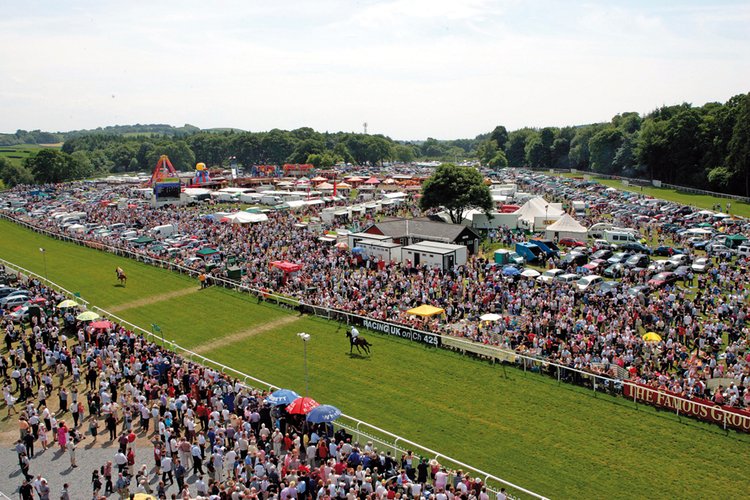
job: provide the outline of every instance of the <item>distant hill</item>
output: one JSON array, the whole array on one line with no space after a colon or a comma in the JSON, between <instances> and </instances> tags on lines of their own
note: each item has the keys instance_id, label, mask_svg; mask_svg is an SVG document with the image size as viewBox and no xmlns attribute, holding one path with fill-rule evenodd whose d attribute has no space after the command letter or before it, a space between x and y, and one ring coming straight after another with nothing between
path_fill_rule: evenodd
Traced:
<instances>
[{"instance_id":1,"label":"distant hill","mask_svg":"<svg viewBox=\"0 0 750 500\"><path fill-rule=\"evenodd\" d=\"M166 124L136 124L134 125L118 125L82 130L76 130L65 132L47 132L39 130L28 131L20 130L10 134L0 134L0 146L11 146L25 144L57 144L76 137L99 134L103 135L116 136L120 135L129 137L142 135L147 136L159 136L178 137L190 135L200 132L219 133L232 131L237 132L243 132L243 130L234 128L214 128L202 130L188 123L181 127L176 127Z\"/></svg>"}]
</instances>

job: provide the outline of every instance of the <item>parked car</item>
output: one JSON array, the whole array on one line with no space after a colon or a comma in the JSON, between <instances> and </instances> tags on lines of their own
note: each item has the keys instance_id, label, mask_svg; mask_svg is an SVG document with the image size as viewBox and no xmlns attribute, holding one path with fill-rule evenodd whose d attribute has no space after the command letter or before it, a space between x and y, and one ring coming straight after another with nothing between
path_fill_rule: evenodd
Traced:
<instances>
[{"instance_id":1,"label":"parked car","mask_svg":"<svg viewBox=\"0 0 750 500\"><path fill-rule=\"evenodd\" d=\"M628 242L618 247L622 250L632 251L648 255L651 254L651 249L647 246L641 243L635 242Z\"/></svg>"},{"instance_id":2,"label":"parked car","mask_svg":"<svg viewBox=\"0 0 750 500\"><path fill-rule=\"evenodd\" d=\"M699 273L703 273L707 272L707 270L711 268L713 264L711 259L706 257L702 257L695 260L691 267L694 272Z\"/></svg>"},{"instance_id":3,"label":"parked car","mask_svg":"<svg viewBox=\"0 0 750 500\"><path fill-rule=\"evenodd\" d=\"M613 264L624 263L632 254L629 252L617 252L607 259L608 264Z\"/></svg>"},{"instance_id":4,"label":"parked car","mask_svg":"<svg viewBox=\"0 0 750 500\"><path fill-rule=\"evenodd\" d=\"M539 282L546 283L552 282L559 275L564 274L565 270L555 268L551 269L545 271L539 276L535 279Z\"/></svg>"},{"instance_id":5,"label":"parked car","mask_svg":"<svg viewBox=\"0 0 750 500\"><path fill-rule=\"evenodd\" d=\"M2 298L6 297L11 294L18 291L18 289L14 287L2 286L0 286L0 298Z\"/></svg>"},{"instance_id":6,"label":"parked car","mask_svg":"<svg viewBox=\"0 0 750 500\"><path fill-rule=\"evenodd\" d=\"M612 296L616 295L620 287L620 283L616 281L602 281L599 285L597 289L597 293L605 295L609 295Z\"/></svg>"},{"instance_id":7,"label":"parked car","mask_svg":"<svg viewBox=\"0 0 750 500\"><path fill-rule=\"evenodd\" d=\"M604 270L602 274L609 278L618 278L622 276L626 267L621 263L616 263L611 265Z\"/></svg>"},{"instance_id":8,"label":"parked car","mask_svg":"<svg viewBox=\"0 0 750 500\"><path fill-rule=\"evenodd\" d=\"M681 249L669 246L662 245L653 250L654 255L670 257L676 254L681 254L685 252Z\"/></svg>"},{"instance_id":9,"label":"parked car","mask_svg":"<svg viewBox=\"0 0 750 500\"><path fill-rule=\"evenodd\" d=\"M650 260L648 256L644 254L635 254L628 258L624 263L625 267L632 268L646 268L649 264L649 260Z\"/></svg>"},{"instance_id":10,"label":"parked car","mask_svg":"<svg viewBox=\"0 0 750 500\"><path fill-rule=\"evenodd\" d=\"M13 295L0 299L0 307L6 308L12 308L17 306L22 305L30 301L30 298L26 295Z\"/></svg>"},{"instance_id":11,"label":"parked car","mask_svg":"<svg viewBox=\"0 0 750 500\"><path fill-rule=\"evenodd\" d=\"M573 283L579 280L581 277L580 275L573 273L564 273L566 274L561 274L556 277L555 279L560 282L567 283Z\"/></svg>"},{"instance_id":12,"label":"parked car","mask_svg":"<svg viewBox=\"0 0 750 500\"><path fill-rule=\"evenodd\" d=\"M592 259L608 259L614 254L611 250L607 248L608 249L600 249L594 252L591 256Z\"/></svg>"},{"instance_id":13,"label":"parked car","mask_svg":"<svg viewBox=\"0 0 750 500\"><path fill-rule=\"evenodd\" d=\"M576 287L581 291L586 291L592 288L597 286L603 282L603 278L598 275L591 275L580 278L576 283Z\"/></svg>"},{"instance_id":14,"label":"parked car","mask_svg":"<svg viewBox=\"0 0 750 500\"><path fill-rule=\"evenodd\" d=\"M660 288L672 284L677 281L678 277L675 273L671 272L660 272L649 279L647 283L650 287L655 288Z\"/></svg>"},{"instance_id":15,"label":"parked car","mask_svg":"<svg viewBox=\"0 0 750 500\"><path fill-rule=\"evenodd\" d=\"M558 243L562 246L573 247L585 247L586 243L582 241L573 239L571 238L562 238L564 239L560 239Z\"/></svg>"}]
</instances>

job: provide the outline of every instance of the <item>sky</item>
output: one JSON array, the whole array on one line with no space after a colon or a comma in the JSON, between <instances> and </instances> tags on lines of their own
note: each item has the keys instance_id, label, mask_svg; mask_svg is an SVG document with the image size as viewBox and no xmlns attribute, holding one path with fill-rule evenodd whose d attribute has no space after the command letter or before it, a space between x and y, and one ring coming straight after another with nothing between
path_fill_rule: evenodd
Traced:
<instances>
[{"instance_id":1,"label":"sky","mask_svg":"<svg viewBox=\"0 0 750 500\"><path fill-rule=\"evenodd\" d=\"M576 125L607 121L622 111L646 113L666 104L721 102L750 89L750 2L745 1L469 0L278 0L24 1L0 0L0 132L35 129L60 131L139 123L191 124L202 128L231 127L253 131L310 127L320 131L362 131L366 121L368 132L405 140L468 138L491 131L497 124L509 128Z\"/></svg>"}]
</instances>

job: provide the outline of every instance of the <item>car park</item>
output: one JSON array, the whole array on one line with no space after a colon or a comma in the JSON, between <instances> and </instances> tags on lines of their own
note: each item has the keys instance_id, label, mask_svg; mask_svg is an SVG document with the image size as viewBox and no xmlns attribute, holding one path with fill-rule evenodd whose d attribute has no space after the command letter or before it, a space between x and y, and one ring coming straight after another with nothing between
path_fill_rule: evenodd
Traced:
<instances>
[{"instance_id":1,"label":"car park","mask_svg":"<svg viewBox=\"0 0 750 500\"><path fill-rule=\"evenodd\" d=\"M651 254L651 249L647 246L641 243L637 242L629 242L619 246L619 249L623 250L636 252L648 255Z\"/></svg>"},{"instance_id":2,"label":"car park","mask_svg":"<svg viewBox=\"0 0 750 500\"><path fill-rule=\"evenodd\" d=\"M13 293L19 291L19 289L12 287L4 286L0 286L0 299L4 298Z\"/></svg>"},{"instance_id":3,"label":"car park","mask_svg":"<svg viewBox=\"0 0 750 500\"><path fill-rule=\"evenodd\" d=\"M643 254L636 254L629 257L624 263L625 267L632 268L644 268L648 266L650 260L648 256Z\"/></svg>"},{"instance_id":4,"label":"car park","mask_svg":"<svg viewBox=\"0 0 750 500\"><path fill-rule=\"evenodd\" d=\"M610 264L615 264L624 263L632 254L629 252L623 252L621 251L614 254L609 258L608 257L607 262Z\"/></svg>"},{"instance_id":5,"label":"car park","mask_svg":"<svg viewBox=\"0 0 750 500\"><path fill-rule=\"evenodd\" d=\"M616 281L602 281L598 286L597 293L605 295L616 295L620 288L620 283Z\"/></svg>"},{"instance_id":6,"label":"car park","mask_svg":"<svg viewBox=\"0 0 750 500\"><path fill-rule=\"evenodd\" d=\"M610 258L613 254L613 253L610 249L606 248L607 249L600 249L594 252L591 256L592 259L603 259L605 260Z\"/></svg>"},{"instance_id":7,"label":"car park","mask_svg":"<svg viewBox=\"0 0 750 500\"><path fill-rule=\"evenodd\" d=\"M17 306L22 305L30 301L29 296L25 295L14 295L12 296L8 296L0 300L0 307L7 308L11 308Z\"/></svg>"},{"instance_id":8,"label":"car park","mask_svg":"<svg viewBox=\"0 0 750 500\"><path fill-rule=\"evenodd\" d=\"M586 243L582 241L573 239L571 238L562 238L564 239L560 239L558 243L562 246L573 247L585 247Z\"/></svg>"}]
</instances>

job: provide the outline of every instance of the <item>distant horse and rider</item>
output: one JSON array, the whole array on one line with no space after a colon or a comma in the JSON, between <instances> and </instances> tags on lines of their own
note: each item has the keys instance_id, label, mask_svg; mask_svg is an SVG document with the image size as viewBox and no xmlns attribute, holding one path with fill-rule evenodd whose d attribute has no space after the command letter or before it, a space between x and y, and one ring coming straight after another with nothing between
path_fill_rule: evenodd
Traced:
<instances>
[{"instance_id":1,"label":"distant horse and rider","mask_svg":"<svg viewBox=\"0 0 750 500\"><path fill-rule=\"evenodd\" d=\"M117 280L120 282L120 285L125 286L127 281L127 277L122 268L118 267L116 269Z\"/></svg>"},{"instance_id":2,"label":"distant horse and rider","mask_svg":"<svg viewBox=\"0 0 750 500\"><path fill-rule=\"evenodd\" d=\"M364 338L359 336L358 330L354 326L345 333L350 342L350 354L352 354L353 348L357 347L358 353L361 354L363 350L366 354L370 355L370 347L373 345Z\"/></svg>"}]
</instances>

